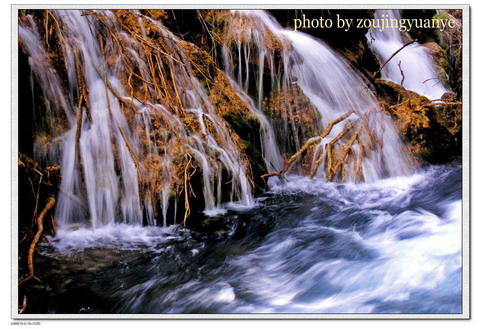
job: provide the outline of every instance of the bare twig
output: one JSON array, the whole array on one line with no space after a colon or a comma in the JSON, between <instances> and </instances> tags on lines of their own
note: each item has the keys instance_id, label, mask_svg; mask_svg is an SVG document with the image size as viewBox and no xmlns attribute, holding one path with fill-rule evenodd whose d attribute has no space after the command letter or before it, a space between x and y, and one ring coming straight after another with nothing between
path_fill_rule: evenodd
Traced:
<instances>
[{"instance_id":1,"label":"bare twig","mask_svg":"<svg viewBox=\"0 0 480 329\"><path fill-rule=\"evenodd\" d=\"M400 60L397 64L399 68L402 78L400 85L403 87L404 79L405 81L405 76L403 71L401 67L401 62Z\"/></svg>"},{"instance_id":2,"label":"bare twig","mask_svg":"<svg viewBox=\"0 0 480 329\"><path fill-rule=\"evenodd\" d=\"M371 77L370 80L372 80L378 75L388 62L392 59L402 50L409 45L410 45L417 41L418 40L413 40L405 44L391 55L381 66L379 70L374 73Z\"/></svg>"},{"instance_id":3,"label":"bare twig","mask_svg":"<svg viewBox=\"0 0 480 329\"><path fill-rule=\"evenodd\" d=\"M189 175L188 170L189 166L191 165L192 159L191 154L186 154L189 158L184 170L184 183L185 203L185 211L184 218L182 224L184 226L186 226L186 222L191 212L188 194L188 182L191 177L193 174Z\"/></svg>"}]
</instances>

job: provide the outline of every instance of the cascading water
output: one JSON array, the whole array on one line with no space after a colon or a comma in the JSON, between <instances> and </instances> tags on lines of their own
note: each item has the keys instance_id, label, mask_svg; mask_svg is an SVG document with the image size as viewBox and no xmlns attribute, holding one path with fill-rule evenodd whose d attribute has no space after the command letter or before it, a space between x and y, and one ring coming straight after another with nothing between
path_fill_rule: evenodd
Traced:
<instances>
[{"instance_id":1,"label":"cascading water","mask_svg":"<svg viewBox=\"0 0 480 329\"><path fill-rule=\"evenodd\" d=\"M142 210L146 210L148 223L153 224L152 211L155 201L159 198L165 225L170 196L176 183L172 176L176 154L172 150L179 141L187 145L182 149L183 157L192 156L202 171L206 215L215 214L222 201L222 167L231 175L231 200L250 207L254 204L245 161L212 104L200 83L194 76L181 41L156 21L139 13L135 16L142 31L140 36L120 23L112 12L93 12L83 17L79 11L57 11L51 16L59 24L68 28L60 34L70 94L68 102L62 94L60 82L48 65L33 65L45 57L35 25L31 18L20 27L20 36L32 59L32 69L47 97L61 106L54 115L66 115L70 128L62 137L62 185L56 215L60 223L74 223L87 220L95 227L116 222L142 224ZM281 104L286 107L284 118L285 129L275 132L263 111L262 99L265 88L265 63L269 70L272 92L300 92L308 101L319 120L312 125L312 131L321 132L333 120L351 110L356 111L352 118L368 117L366 126L371 132L359 132L359 139L366 145L369 133L377 136L380 147L368 150L371 154L360 163L344 165L361 167L362 177L366 182L411 171L411 165L390 119L377 108L375 99L358 74L322 42L302 33L285 30L264 12L260 11L231 12L233 22L226 28L227 40L233 40L238 52L236 65L229 47L224 45L223 56L230 85L244 104L260 123L261 148L269 172L281 169L282 161L275 133L280 141L287 140L290 133L294 136L293 151L301 147L299 131L306 129L295 122L295 109L287 102ZM171 54L166 54L152 46L157 62L161 58L167 62L172 78L175 105L172 112L171 103L158 99L148 99L147 95L158 95L159 83L154 75L139 75L133 71L147 72L154 64L139 42L147 39L145 21L157 29ZM258 92L256 106L248 94L250 56L257 55L258 69L255 73ZM145 88L145 100L141 100L131 85L132 75L140 77ZM158 116L170 133L156 137L152 123ZM198 134L185 129L185 117L181 118L179 110L199 124ZM327 144L334 138L329 136L316 146L314 162L319 152L327 153ZM102 37L98 31L101 25L118 33L118 38L108 33ZM346 129L348 120L334 127L332 136ZM365 153L360 142L352 147L356 152ZM127 84L131 87L130 96L123 86L129 72ZM327 157L323 158L316 167L327 166ZM73 95L82 95L78 105L74 104ZM274 56L280 50L280 64L275 64ZM101 17L96 22L88 16ZM124 111L134 111L134 118ZM211 122L216 130L207 128ZM146 186L146 192L141 191L142 184Z\"/></svg>"},{"instance_id":2,"label":"cascading water","mask_svg":"<svg viewBox=\"0 0 480 329\"><path fill-rule=\"evenodd\" d=\"M241 72L248 72L252 69L249 65L253 56L257 57L258 68L256 85L259 94L252 96L257 98L259 111L263 109L262 102L265 77L265 67L268 67L273 92L281 93L295 93L294 89L297 85L320 119L315 129L317 133L322 132L330 122L351 110L355 110L358 116L368 116L368 127L380 137L381 149L372 150L370 157L363 161L363 176L366 181L372 181L385 177L401 175L412 171L412 165L389 116L381 112L376 103L376 99L358 74L337 54L323 42L303 33L284 29L264 11L232 11L232 16L228 21L226 41L234 40L223 46L223 55L227 73L232 78L236 76L237 83L248 88L250 76ZM297 124L294 116L301 115L294 110L292 104L287 102L281 105L287 106L283 131L277 131L280 141L289 139L289 134L293 134L295 142L293 146L295 151L301 148L299 130L305 130L301 121ZM348 122L342 122L333 128L332 137L341 132L347 127ZM315 154L325 147L334 137L324 139L316 148ZM280 63L275 67L275 56L280 52ZM317 167L325 166L327 160L325 156L323 161ZM363 132L360 138L365 141L368 137ZM305 141L312 136L304 136Z\"/></svg>"},{"instance_id":3,"label":"cascading water","mask_svg":"<svg viewBox=\"0 0 480 329\"><path fill-rule=\"evenodd\" d=\"M451 92L444 85L437 73L434 67L432 58L425 47L415 42L402 50L390 61L384 67L381 72L381 78L389 80L430 99L440 99L444 93ZM388 28L381 31L372 27L366 35L369 44L381 63L383 63L407 42L412 40L408 33L404 32L400 32L398 28ZM376 10L374 15L375 19L396 20L401 20L400 10Z\"/></svg>"},{"instance_id":4,"label":"cascading water","mask_svg":"<svg viewBox=\"0 0 480 329\"><path fill-rule=\"evenodd\" d=\"M379 109L377 101L359 73L321 40L283 28L265 11L227 11L221 62L224 69L211 84L198 78L199 65L191 56L199 52L150 16L138 11L68 11L47 12L48 23L60 25L57 37L65 63L65 75L59 74L49 55L49 44L44 44L38 23L28 14L21 20L19 35L34 77L46 100L50 125L38 121L35 148L37 160L47 164L61 163L62 179L55 216L61 227L56 237L36 247L44 261L38 265L44 287L29 287L29 308L39 313L443 313L462 313L461 185L462 178L460 165L436 166L416 171L388 115ZM239 137L230 128L219 108L227 96L215 94L222 83L237 107L257 120L262 155L269 173L283 169L288 154L298 151L305 143L326 131L331 122L353 111L316 145L308 161L318 168L330 167L334 154L357 154L351 162L345 161L345 181L320 169L308 179L299 166L291 170L280 185L270 180L270 190L254 200L250 169ZM194 230L166 223L170 212L177 213L182 195L191 195L189 178L196 173L204 204L204 212L209 218ZM68 226L90 220L93 228ZM54 142L42 144L48 134ZM228 212L223 202L233 203Z\"/></svg>"},{"instance_id":5,"label":"cascading water","mask_svg":"<svg viewBox=\"0 0 480 329\"><path fill-rule=\"evenodd\" d=\"M140 42L142 35L133 37L123 31L115 15L108 11L89 14L101 16L102 23L108 29L118 31L117 39L111 35L99 37L96 23L79 11L57 11L51 16L66 28L61 35L64 57L68 60L66 64L70 94L69 102L63 97L60 81L47 60L34 22L30 17L19 29L19 35L30 56L32 69L45 95L51 103L58 105L56 116L66 115L69 128L64 134L61 148L62 182L56 214L57 222L67 224L90 220L94 228L117 221L135 224L142 224L142 209L146 207L149 224L153 224L151 209L155 208L154 200L160 199L164 225L170 196L174 186L173 177L175 157L192 157L201 169L203 178L203 191L206 214L214 214L222 202L222 170L226 170L231 177L231 200L248 207L254 204L245 161L224 123L220 119L200 83L193 74L180 40L154 20L137 13L139 27L144 25L143 19L154 25L161 34L171 53L167 54L153 47L157 60L164 59L171 70L173 88L178 102L173 110L165 99L140 101L133 95L128 96L121 83L127 62L141 72L147 70L148 57ZM88 105L86 100L77 107L71 98L73 94L83 94L77 82L79 76L83 77L88 94ZM146 94L157 95L158 85L154 77L141 77L145 82ZM155 136L152 124L164 121L165 136ZM199 125L199 132L192 132L185 128L186 117ZM152 185L157 182L159 186L154 186L142 199L139 184ZM125 114L124 106L129 106L135 114L133 119ZM179 143L184 154L177 154ZM108 63L106 59L112 59L115 63ZM181 119L178 111L184 111ZM81 115L88 110L89 116ZM145 181L139 182L144 177Z\"/></svg>"}]
</instances>

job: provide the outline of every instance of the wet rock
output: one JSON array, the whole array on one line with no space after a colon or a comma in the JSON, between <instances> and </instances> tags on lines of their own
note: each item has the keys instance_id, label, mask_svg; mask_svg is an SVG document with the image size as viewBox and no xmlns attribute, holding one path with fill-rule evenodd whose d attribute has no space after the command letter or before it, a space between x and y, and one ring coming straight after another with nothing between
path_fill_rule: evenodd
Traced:
<instances>
[{"instance_id":1,"label":"wet rock","mask_svg":"<svg viewBox=\"0 0 480 329\"><path fill-rule=\"evenodd\" d=\"M438 105L427 98L419 95L417 93L407 90L401 86L392 82L376 78L375 83L377 95L383 108L391 114L397 127L408 145L409 150L420 159L429 163L444 163L450 161L461 154L461 131L462 109L461 105L456 102L452 102L456 97L454 93L445 93L442 100L445 105Z\"/></svg>"},{"instance_id":2,"label":"wet rock","mask_svg":"<svg viewBox=\"0 0 480 329\"><path fill-rule=\"evenodd\" d=\"M437 37L438 43L445 52L446 56L448 57L450 70L448 71L450 75L449 80L452 87L453 91L460 95L462 94L462 46L462 10L442 10L435 16L440 19L453 19L455 23L454 27L443 31L435 30Z\"/></svg>"},{"instance_id":3,"label":"wet rock","mask_svg":"<svg viewBox=\"0 0 480 329\"><path fill-rule=\"evenodd\" d=\"M379 100L384 101L391 105L396 104L408 99L420 98L421 96L415 92L406 89L400 85L393 82L381 79L377 79L374 81L375 89L376 93ZM426 97L422 97L426 100Z\"/></svg>"},{"instance_id":4,"label":"wet rock","mask_svg":"<svg viewBox=\"0 0 480 329\"><path fill-rule=\"evenodd\" d=\"M448 73L450 69L449 61L445 51L435 42L429 42L422 45L427 48L429 53L432 57L435 66L435 70L439 78L441 83L445 85L450 85L449 77Z\"/></svg>"}]
</instances>

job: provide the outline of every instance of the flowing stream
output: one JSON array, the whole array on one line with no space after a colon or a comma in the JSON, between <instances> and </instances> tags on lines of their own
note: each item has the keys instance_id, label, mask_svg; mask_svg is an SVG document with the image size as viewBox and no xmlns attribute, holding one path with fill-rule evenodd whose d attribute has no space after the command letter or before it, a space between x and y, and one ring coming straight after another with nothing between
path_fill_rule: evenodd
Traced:
<instances>
[{"instance_id":1,"label":"flowing stream","mask_svg":"<svg viewBox=\"0 0 480 329\"><path fill-rule=\"evenodd\" d=\"M67 94L55 69L45 60L48 55L33 17L27 16L19 27L19 35L28 54L33 76L51 105L48 116L65 118L68 126L56 136L59 145L46 150L38 140L35 147L38 161L61 164L62 180L55 218L59 225L58 235L37 247L41 255L35 270L42 275L42 282L32 285L29 307L38 313L462 313L462 234L461 165L455 164L418 169L412 162L390 117L378 108L374 94L368 89L363 77L325 43L306 34L284 29L265 11L233 11L226 27L226 42L222 46L222 68L231 89L259 123L262 155L269 173L283 168L286 152L298 151L306 140L319 135L331 121L354 109L351 121L340 122L316 148L313 157L326 152L335 135L346 145L351 135L341 135L349 126L361 121L351 150L360 154L373 137L378 138L361 164L344 164L348 172L361 165L363 183L352 175L329 182L324 171L319 171L309 179L292 170L284 179L270 178L268 191L255 199L249 176L249 168L236 140L208 97L207 91L194 73L195 67L187 57L188 47L162 24L136 11L140 34L131 34L110 11L96 11L103 25L78 11L54 11L54 18L64 26L62 50L66 63ZM179 183L174 174L179 160L195 164L201 174L204 211L209 225L188 229L178 225L166 225L169 206L178 201L170 196ZM168 68L173 80L162 96L141 101L125 89L123 61L111 63L118 46L136 72L147 72L151 53ZM280 121L262 101L266 93L295 96L294 106L288 103ZM372 46L381 59L398 48L399 36L383 33ZM154 47L147 53L141 41L147 39L148 29L156 28L158 38L169 54ZM74 103L74 96L82 93L77 76L81 75L89 92L88 106ZM310 126L298 119L300 102L308 105L315 123ZM158 95L159 77L145 76L145 94ZM422 84L420 93L436 99L442 92L438 84ZM432 60L406 50L397 58L407 65L408 59ZM395 62L383 70L382 77L395 81ZM98 31L117 30L117 37L104 36L105 45L99 44ZM405 78L404 87L414 90L421 84ZM153 216L157 198L161 216ZM327 166L327 159L317 162L320 168ZM41 128L49 132L56 131L52 119L52 127ZM225 171L231 179L225 182Z\"/></svg>"},{"instance_id":2,"label":"flowing stream","mask_svg":"<svg viewBox=\"0 0 480 329\"><path fill-rule=\"evenodd\" d=\"M462 309L461 280L462 275L461 242L461 168L457 166L432 167L410 176L385 179L369 184L350 184L324 183L299 177L290 177L288 184L272 187L272 191L257 201L258 207L250 211L228 213L222 218L227 224L209 235L177 227L140 227L121 224L111 225L95 230L61 231L51 243L42 246L43 263L38 266L46 283L36 285L41 294L29 300L39 313L340 313L460 313Z\"/></svg>"}]
</instances>

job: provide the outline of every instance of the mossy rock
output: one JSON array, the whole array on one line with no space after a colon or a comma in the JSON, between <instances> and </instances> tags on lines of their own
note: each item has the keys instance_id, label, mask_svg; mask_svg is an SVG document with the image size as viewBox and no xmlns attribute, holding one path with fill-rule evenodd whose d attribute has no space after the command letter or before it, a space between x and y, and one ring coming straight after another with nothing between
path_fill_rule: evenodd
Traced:
<instances>
[{"instance_id":1,"label":"mossy rock","mask_svg":"<svg viewBox=\"0 0 480 329\"><path fill-rule=\"evenodd\" d=\"M228 227L227 223L223 217L209 217L197 222L191 222L189 227L195 231L200 232L204 235L208 236L212 236L217 234L217 232L224 232L228 231Z\"/></svg>"},{"instance_id":2,"label":"mossy rock","mask_svg":"<svg viewBox=\"0 0 480 329\"><path fill-rule=\"evenodd\" d=\"M435 164L447 162L461 154L461 105L455 105L435 106L429 99L414 92L407 90L398 84L380 79L376 79L375 82L378 98L391 115L399 131L402 135L411 153L426 162Z\"/></svg>"},{"instance_id":3,"label":"mossy rock","mask_svg":"<svg viewBox=\"0 0 480 329\"><path fill-rule=\"evenodd\" d=\"M376 88L377 98L391 105L395 104L400 103L408 99L413 99L421 97L420 95L415 92L406 89L400 85L393 82L381 79L375 79L374 83ZM427 100L429 100L425 97L422 97Z\"/></svg>"},{"instance_id":4,"label":"mossy rock","mask_svg":"<svg viewBox=\"0 0 480 329\"><path fill-rule=\"evenodd\" d=\"M445 51L435 42L428 42L421 45L426 47L428 52L432 57L435 67L436 72L439 77L441 82L445 85L449 85L449 75L448 73L450 69L450 65L449 60Z\"/></svg>"},{"instance_id":5,"label":"mossy rock","mask_svg":"<svg viewBox=\"0 0 480 329\"><path fill-rule=\"evenodd\" d=\"M252 131L259 131L260 125L258 121L255 117L247 115L243 113L239 110L235 110L231 112L223 116L223 117L230 125L237 134L243 139L249 139L248 135L252 133Z\"/></svg>"},{"instance_id":6,"label":"mossy rock","mask_svg":"<svg viewBox=\"0 0 480 329\"><path fill-rule=\"evenodd\" d=\"M260 175L267 173L267 168L265 162L261 153L260 150L253 146L252 143L246 140L242 140L242 143L245 148L245 152L246 154L249 158L252 166L252 170L256 173Z\"/></svg>"}]
</instances>

